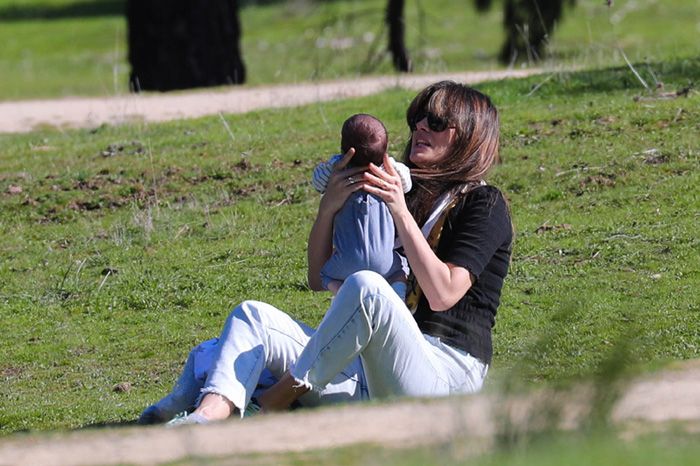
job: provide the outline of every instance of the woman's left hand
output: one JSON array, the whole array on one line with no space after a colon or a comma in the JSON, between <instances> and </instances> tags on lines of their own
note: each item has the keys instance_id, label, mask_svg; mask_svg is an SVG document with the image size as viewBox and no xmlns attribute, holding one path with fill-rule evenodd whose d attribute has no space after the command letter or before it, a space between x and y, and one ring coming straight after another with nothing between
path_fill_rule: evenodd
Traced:
<instances>
[{"instance_id":1,"label":"woman's left hand","mask_svg":"<svg viewBox=\"0 0 700 466\"><path fill-rule=\"evenodd\" d=\"M363 187L365 191L382 199L388 206L393 216L398 214L407 210L402 182L400 177L391 162L389 156L385 152L383 162L383 169L371 163L369 165L369 170L363 174L363 179L365 182Z\"/></svg>"}]
</instances>

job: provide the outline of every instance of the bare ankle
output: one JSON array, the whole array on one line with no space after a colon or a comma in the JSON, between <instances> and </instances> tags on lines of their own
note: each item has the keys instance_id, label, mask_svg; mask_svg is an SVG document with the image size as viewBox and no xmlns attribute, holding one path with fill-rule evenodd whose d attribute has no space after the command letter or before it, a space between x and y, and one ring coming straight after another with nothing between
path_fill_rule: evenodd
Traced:
<instances>
[{"instance_id":1,"label":"bare ankle","mask_svg":"<svg viewBox=\"0 0 700 466\"><path fill-rule=\"evenodd\" d=\"M308 392L308 388L303 386L299 386L293 377L287 371L278 382L262 394L258 399L261 408L263 412L269 412L285 410L304 393Z\"/></svg>"},{"instance_id":2,"label":"bare ankle","mask_svg":"<svg viewBox=\"0 0 700 466\"><path fill-rule=\"evenodd\" d=\"M194 412L210 421L222 420L226 419L234 412L235 406L232 402L222 395L215 393L208 393L202 398L201 402Z\"/></svg>"}]
</instances>

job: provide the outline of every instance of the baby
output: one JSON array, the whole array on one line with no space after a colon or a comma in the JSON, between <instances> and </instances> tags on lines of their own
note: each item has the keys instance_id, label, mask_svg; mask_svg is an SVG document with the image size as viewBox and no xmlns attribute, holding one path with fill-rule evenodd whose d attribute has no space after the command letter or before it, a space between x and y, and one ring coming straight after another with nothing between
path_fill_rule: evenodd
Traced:
<instances>
[{"instance_id":1,"label":"baby","mask_svg":"<svg viewBox=\"0 0 700 466\"><path fill-rule=\"evenodd\" d=\"M361 270L370 270L378 273L387 279L400 297L405 299L408 268L407 260L395 250L395 226L387 205L380 199L362 190L358 190L349 197L340 211L335 216L333 230L333 253L321 270L322 285L335 294L342 283L349 275ZM314 169L312 183L319 192L323 193L335 165L350 148L355 148L355 153L347 167L356 167L367 166L370 162L378 166L382 165L388 142L387 130L381 121L371 115L363 114L356 114L347 119L343 125L341 133L341 154L331 157L327 162L323 162ZM412 185L409 167L390 158L390 162L400 177L404 192L410 191Z\"/></svg>"}]
</instances>

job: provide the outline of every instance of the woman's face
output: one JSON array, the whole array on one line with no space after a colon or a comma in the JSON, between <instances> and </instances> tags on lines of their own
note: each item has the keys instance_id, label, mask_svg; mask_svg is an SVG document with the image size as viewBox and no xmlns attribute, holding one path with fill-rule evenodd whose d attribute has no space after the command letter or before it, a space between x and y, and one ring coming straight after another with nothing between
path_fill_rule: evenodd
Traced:
<instances>
[{"instance_id":1,"label":"woman's face","mask_svg":"<svg viewBox=\"0 0 700 466\"><path fill-rule=\"evenodd\" d=\"M435 164L445 157L452 143L456 137L456 129L453 127L448 127L441 131L431 130L427 116L415 123L415 128L412 132L411 147L409 158L418 168L425 168Z\"/></svg>"}]
</instances>

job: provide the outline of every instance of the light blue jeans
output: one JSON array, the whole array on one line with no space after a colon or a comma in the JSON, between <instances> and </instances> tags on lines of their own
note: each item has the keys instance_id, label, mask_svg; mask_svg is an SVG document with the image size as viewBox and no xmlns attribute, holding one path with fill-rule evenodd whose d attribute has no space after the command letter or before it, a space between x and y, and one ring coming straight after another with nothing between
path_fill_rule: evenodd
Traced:
<instances>
[{"instance_id":1,"label":"light blue jeans","mask_svg":"<svg viewBox=\"0 0 700 466\"><path fill-rule=\"evenodd\" d=\"M301 384L311 389L298 400L301 405L306 406L400 396L432 397L475 392L481 388L488 369L487 365L466 353L443 343L437 338L422 334L410 312L383 277L373 272L363 271L352 275L346 279L317 330L296 321L273 306L258 301L247 301L235 308L229 316L219 339L206 342L193 350L174 391L155 406L172 411L175 399L182 406L184 401L194 405L195 396L211 393L223 395L242 411L257 391L279 379L287 370Z\"/></svg>"}]
</instances>

